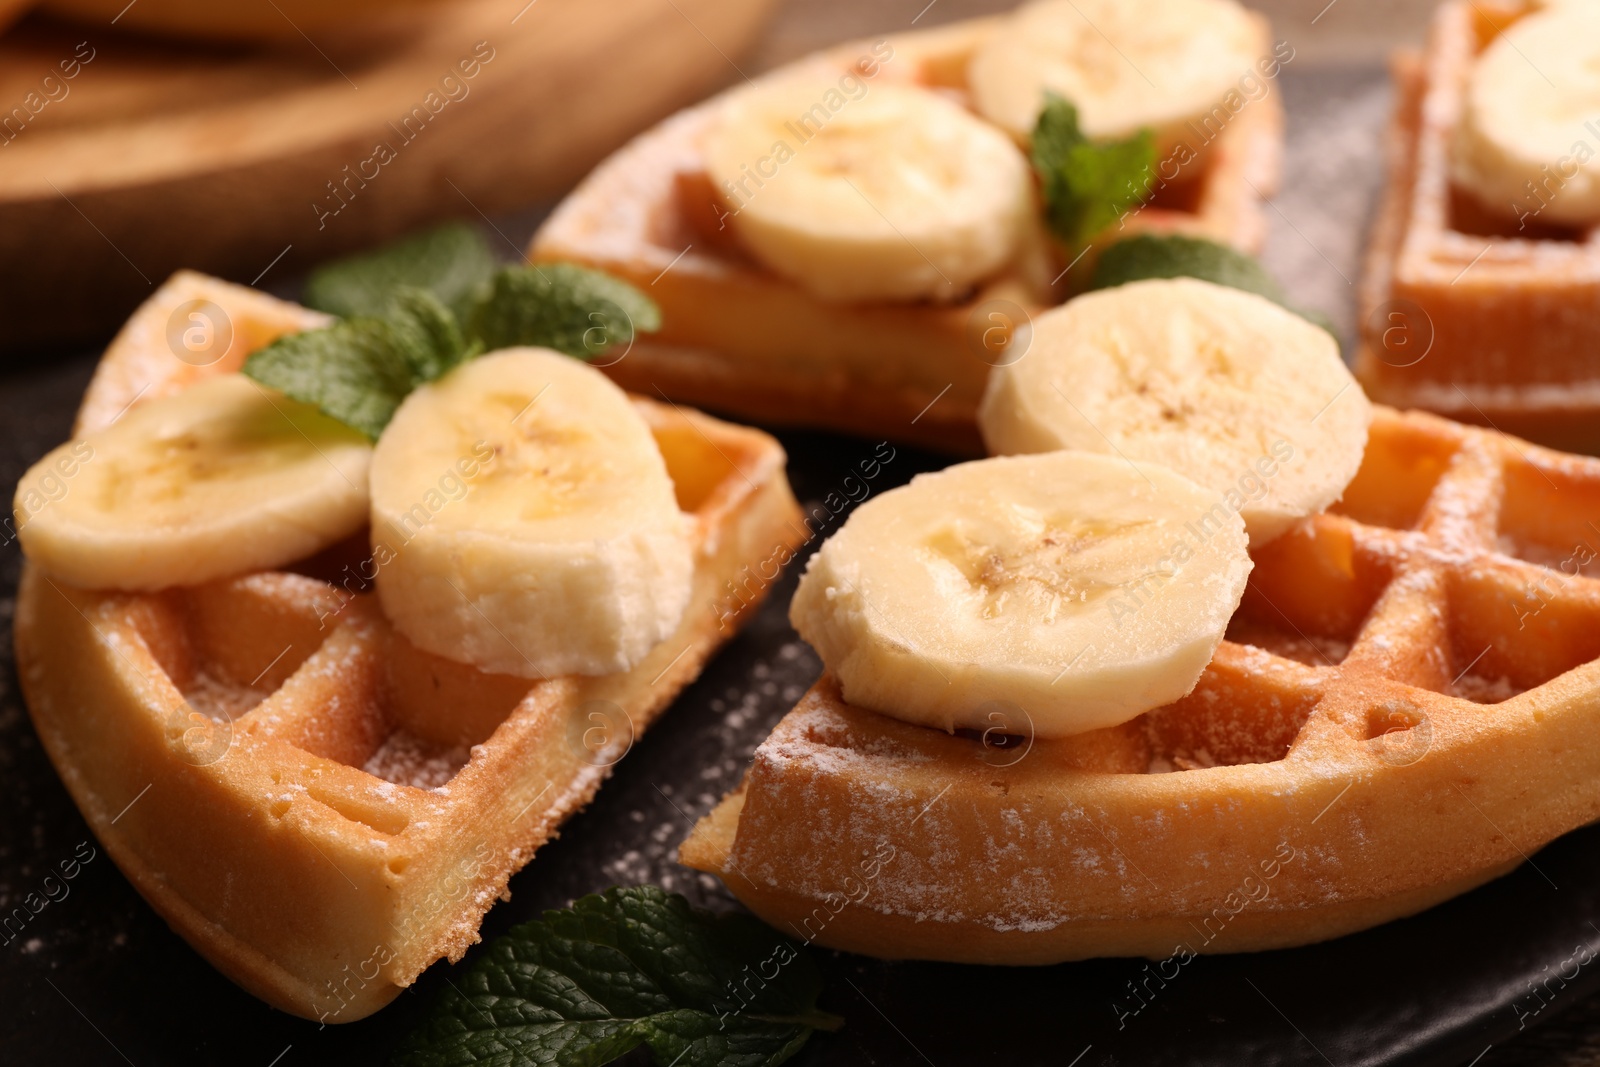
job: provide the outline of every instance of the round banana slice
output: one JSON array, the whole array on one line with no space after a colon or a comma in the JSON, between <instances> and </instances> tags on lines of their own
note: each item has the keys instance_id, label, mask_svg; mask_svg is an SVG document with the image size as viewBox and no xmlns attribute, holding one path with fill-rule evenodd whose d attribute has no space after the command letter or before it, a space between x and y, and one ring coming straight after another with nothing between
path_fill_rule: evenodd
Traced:
<instances>
[{"instance_id":1,"label":"round banana slice","mask_svg":"<svg viewBox=\"0 0 1600 1067\"><path fill-rule=\"evenodd\" d=\"M1240 517L1217 505L1213 494L1166 468L1082 451L973 461L919 477L862 505L813 557L791 604L791 621L836 677L848 702L917 724L949 729L961 727L1052 738L1115 725L1188 694L1216 650L1252 570Z\"/></svg>"},{"instance_id":2,"label":"round banana slice","mask_svg":"<svg viewBox=\"0 0 1600 1067\"><path fill-rule=\"evenodd\" d=\"M609 673L628 669L676 628L688 601L693 567L689 522L678 509L671 480L649 427L623 392L598 371L556 351L510 349L474 359L408 396L379 440L372 464L372 531L377 593L395 628L425 650L493 672L528 677Z\"/></svg>"},{"instance_id":3,"label":"round banana slice","mask_svg":"<svg viewBox=\"0 0 1600 1067\"><path fill-rule=\"evenodd\" d=\"M835 82L809 77L790 77L742 91L729 100L704 144L707 171L724 202L736 236L761 263L823 299L844 302L956 298L1013 259L1032 210L1031 174L1018 148L1001 133L946 98L920 87L852 81L861 95L846 95Z\"/></svg>"},{"instance_id":4,"label":"round banana slice","mask_svg":"<svg viewBox=\"0 0 1600 1067\"><path fill-rule=\"evenodd\" d=\"M1358 469L1365 449L1371 406L1341 359L1331 334L1260 296L1192 278L1146 280L1086 294L1033 320L1023 359L992 371L978 416L988 450L1000 454L1085 449L1168 466L1210 490L1211 500L1242 516L1253 547L1264 543L1337 500Z\"/></svg>"},{"instance_id":5,"label":"round banana slice","mask_svg":"<svg viewBox=\"0 0 1600 1067\"><path fill-rule=\"evenodd\" d=\"M49 575L79 588L139 591L194 584L284 565L311 555L359 531L366 522L368 471L373 449L362 435L317 411L235 373L210 379L179 392L135 406L109 427L57 448L29 469L17 487L14 508L20 541L27 557Z\"/></svg>"},{"instance_id":6,"label":"round banana slice","mask_svg":"<svg viewBox=\"0 0 1600 1067\"><path fill-rule=\"evenodd\" d=\"M1600 4L1568 2L1519 19L1496 38L1478 59L1471 74L1452 154L1455 181L1477 195L1489 209L1511 218L1583 227L1600 222L1600 52Z\"/></svg>"},{"instance_id":7,"label":"round banana slice","mask_svg":"<svg viewBox=\"0 0 1600 1067\"><path fill-rule=\"evenodd\" d=\"M977 111L1024 142L1030 137L1049 90L1077 106L1081 130L1092 139L1124 138L1150 127L1162 150L1185 138L1185 123L1206 121L1229 92L1254 73L1260 36L1249 14L1233 0L1039 0L1016 10L974 55L968 69L969 86Z\"/></svg>"}]
</instances>

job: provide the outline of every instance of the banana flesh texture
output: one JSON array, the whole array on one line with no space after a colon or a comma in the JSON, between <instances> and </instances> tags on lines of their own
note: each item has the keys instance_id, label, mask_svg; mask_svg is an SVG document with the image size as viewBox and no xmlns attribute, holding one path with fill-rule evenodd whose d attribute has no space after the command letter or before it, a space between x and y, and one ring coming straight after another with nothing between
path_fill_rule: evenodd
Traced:
<instances>
[{"instance_id":1,"label":"banana flesh texture","mask_svg":"<svg viewBox=\"0 0 1600 1067\"><path fill-rule=\"evenodd\" d=\"M1592 226L1600 222L1600 4L1567 0L1514 22L1485 49L1472 70L1453 146L1452 167L1455 182L1473 192L1486 207L1504 217L1573 226Z\"/></svg>"},{"instance_id":2,"label":"banana flesh texture","mask_svg":"<svg viewBox=\"0 0 1600 1067\"><path fill-rule=\"evenodd\" d=\"M1259 296L1193 278L1149 280L1089 293L1035 318L1013 345L1025 355L992 372L979 412L980 427L990 453L1010 454L1082 449L1170 467L1210 491L1212 500L1241 515L1254 547L1265 543L1338 500L1362 462L1371 414L1369 402L1341 359L1336 341L1324 330Z\"/></svg>"},{"instance_id":3,"label":"banana flesh texture","mask_svg":"<svg viewBox=\"0 0 1600 1067\"><path fill-rule=\"evenodd\" d=\"M1035 209L1030 170L1019 149L1003 133L940 94L915 86L853 80L859 96L842 92L837 71L824 78L814 73L756 85L732 96L704 143L706 166L740 242L762 264L822 299L841 302L954 300L1013 260Z\"/></svg>"},{"instance_id":4,"label":"banana flesh texture","mask_svg":"<svg viewBox=\"0 0 1600 1067\"><path fill-rule=\"evenodd\" d=\"M496 673L530 677L609 673L628 669L677 627L688 601L693 564L690 520L679 511L664 461L649 429L625 394L595 369L548 349L511 349L473 359L407 397L379 441L372 462L371 516L377 593L394 627L425 650Z\"/></svg>"},{"instance_id":5,"label":"banana flesh texture","mask_svg":"<svg viewBox=\"0 0 1600 1067\"><path fill-rule=\"evenodd\" d=\"M1188 694L1211 659L1252 570L1243 523L1207 490L1166 468L1086 451L975 460L924 476L861 505L812 558L791 605L791 622L820 655L851 703L920 725L1052 738L1114 725Z\"/></svg>"},{"instance_id":6,"label":"banana flesh texture","mask_svg":"<svg viewBox=\"0 0 1600 1067\"><path fill-rule=\"evenodd\" d=\"M1076 105L1082 130L1091 139L1119 139L1151 128L1162 152L1186 138L1187 123L1203 120L1255 65L1260 35L1247 12L1232 0L1041 0L1025 5L1009 16L969 62L968 81L976 110L1023 143L1029 139L1048 90Z\"/></svg>"},{"instance_id":7,"label":"banana flesh texture","mask_svg":"<svg viewBox=\"0 0 1600 1067\"><path fill-rule=\"evenodd\" d=\"M105 429L59 447L30 468L18 485L13 505L19 537L28 559L50 576L80 588L140 591L192 584L287 564L311 555L358 532L366 523L368 475L373 449L362 435L306 406L236 374L209 379L178 393L136 405Z\"/></svg>"}]
</instances>

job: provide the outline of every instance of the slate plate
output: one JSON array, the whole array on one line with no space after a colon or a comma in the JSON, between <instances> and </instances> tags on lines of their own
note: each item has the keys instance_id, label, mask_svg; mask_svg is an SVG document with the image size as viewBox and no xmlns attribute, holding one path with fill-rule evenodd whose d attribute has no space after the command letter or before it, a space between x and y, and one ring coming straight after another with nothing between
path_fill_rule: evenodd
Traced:
<instances>
[{"instance_id":1,"label":"slate plate","mask_svg":"<svg viewBox=\"0 0 1600 1067\"><path fill-rule=\"evenodd\" d=\"M1558 841L1508 877L1420 916L1322 946L1255 955L1194 960L1163 985L1137 960L1012 970L875 961L819 952L828 982L822 1004L848 1020L841 1032L815 1037L796 1062L803 1065L1130 1064L1461 1065L1600 989L1600 882L1600 829L1588 828ZM61 861L96 854L16 938L0 942L0 1062L30 1064L377 1064L421 1006L444 987L448 969L436 967L388 1009L361 1023L322 1028L268 1009L218 975L155 917L96 846L43 754L21 705L10 661L11 596L20 560L7 525L0 525L0 773L6 812L0 823L0 914L18 905ZM594 803L512 883L513 899L489 912L484 936L612 884L655 882L713 907L734 907L717 882L679 867L670 857L689 825L741 776L751 752L820 668L784 619L797 564L752 624L621 763ZM1348 330L1355 264L1377 180L1373 146L1385 99L1380 71L1304 71L1284 78L1291 116L1289 179L1268 259L1301 302L1326 307ZM27 464L63 438L94 361L90 354L40 353L39 369L0 370L0 486L11 487ZM840 486L874 444L819 434L789 433L790 473L800 499L816 501ZM940 458L902 448L871 486L876 493L942 464Z\"/></svg>"}]
</instances>

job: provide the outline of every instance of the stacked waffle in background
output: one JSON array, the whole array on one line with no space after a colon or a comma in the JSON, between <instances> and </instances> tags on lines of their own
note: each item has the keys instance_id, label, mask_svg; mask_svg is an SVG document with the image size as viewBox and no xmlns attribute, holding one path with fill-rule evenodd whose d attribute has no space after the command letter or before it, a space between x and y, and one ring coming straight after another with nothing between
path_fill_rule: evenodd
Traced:
<instances>
[{"instance_id":1,"label":"stacked waffle in background","mask_svg":"<svg viewBox=\"0 0 1600 1067\"><path fill-rule=\"evenodd\" d=\"M1587 453L1600 450L1600 108L1600 8L1586 3L1482 3L1453 0L1438 7L1425 55L1401 54L1394 64L1398 101L1390 139L1391 175L1372 243L1362 295L1363 334L1356 373L1374 399L1400 406L1419 407Z\"/></svg>"},{"instance_id":2,"label":"stacked waffle in background","mask_svg":"<svg viewBox=\"0 0 1600 1067\"><path fill-rule=\"evenodd\" d=\"M1265 235L1259 200L1276 189L1283 117L1274 80L1294 50L1271 40L1266 22L1229 0L1130 2L1048 0L1003 16L839 46L790 65L672 118L613 155L560 206L532 242L531 258L583 262L646 286L663 308L665 328L608 371L623 385L763 420L886 436L959 452L980 451L975 412L991 368L1007 360L1009 342L1032 314L1081 287L1099 247L1134 232L1182 232L1254 252ZM1084 138L1099 145L1147 136L1154 156L1142 189L1106 187L1092 196L1130 208L1109 214L1100 233L1057 224L1028 171L1040 105L1048 90L1075 106Z\"/></svg>"}]
</instances>

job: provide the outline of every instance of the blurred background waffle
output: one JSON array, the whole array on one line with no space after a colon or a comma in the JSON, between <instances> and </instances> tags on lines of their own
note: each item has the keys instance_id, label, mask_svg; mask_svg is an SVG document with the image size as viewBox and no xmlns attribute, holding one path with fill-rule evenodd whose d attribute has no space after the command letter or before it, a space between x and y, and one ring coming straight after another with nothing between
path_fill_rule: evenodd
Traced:
<instances>
[{"instance_id":1,"label":"blurred background waffle","mask_svg":"<svg viewBox=\"0 0 1600 1067\"><path fill-rule=\"evenodd\" d=\"M1398 100L1389 134L1390 177L1363 280L1361 340L1355 370L1370 396L1381 402L1424 408L1464 421L1487 425L1556 447L1594 453L1600 445L1600 229L1503 218L1452 179L1453 136L1466 102L1474 66L1494 39L1540 5L1453 0L1437 9L1426 53L1402 52L1392 66Z\"/></svg>"}]
</instances>

